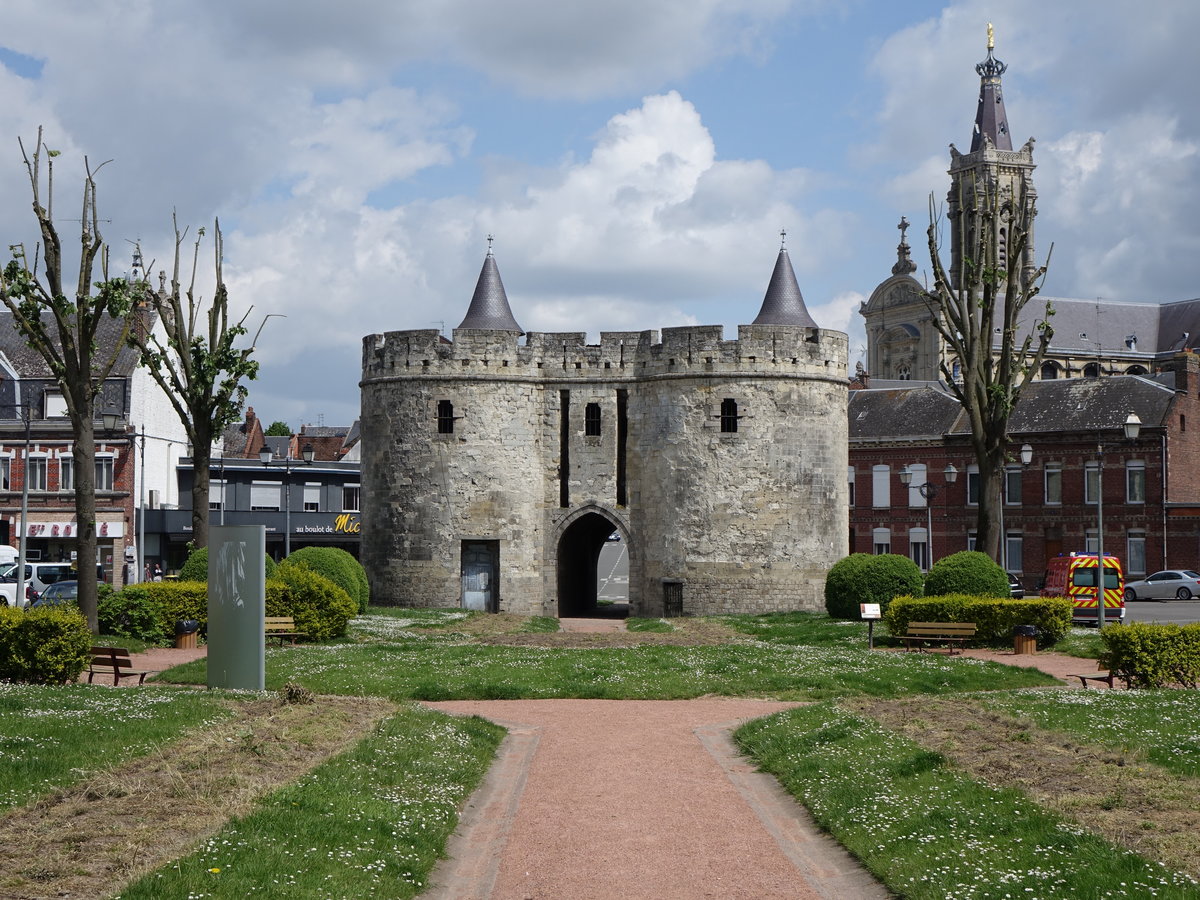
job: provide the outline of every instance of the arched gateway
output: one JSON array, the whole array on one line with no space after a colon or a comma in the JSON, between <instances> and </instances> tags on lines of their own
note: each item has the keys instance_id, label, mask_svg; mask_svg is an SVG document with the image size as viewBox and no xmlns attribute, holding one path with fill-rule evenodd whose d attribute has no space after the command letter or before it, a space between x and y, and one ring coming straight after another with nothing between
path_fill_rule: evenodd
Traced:
<instances>
[{"instance_id":1,"label":"arched gateway","mask_svg":"<svg viewBox=\"0 0 1200 900\"><path fill-rule=\"evenodd\" d=\"M563 521L557 544L555 571L557 586L556 590L558 613L559 617L595 617L601 612L598 607L598 563L609 536L615 531L620 533L625 547L629 544L625 530L615 517L598 507L591 506L578 511Z\"/></svg>"}]
</instances>

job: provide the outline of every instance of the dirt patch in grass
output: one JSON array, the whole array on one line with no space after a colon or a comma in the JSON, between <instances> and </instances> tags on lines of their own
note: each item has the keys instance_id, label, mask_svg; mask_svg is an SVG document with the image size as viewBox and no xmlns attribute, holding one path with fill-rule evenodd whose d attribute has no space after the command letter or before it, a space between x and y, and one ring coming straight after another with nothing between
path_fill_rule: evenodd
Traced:
<instances>
[{"instance_id":1,"label":"dirt patch in grass","mask_svg":"<svg viewBox=\"0 0 1200 900\"><path fill-rule=\"evenodd\" d=\"M512 646L532 646L552 648L618 648L651 645L690 646L707 646L744 641L748 639L724 624L708 620L682 618L669 620L675 630L671 632L629 632L625 631L594 633L568 632L536 633L508 633L504 632L478 633L477 642L482 644Z\"/></svg>"},{"instance_id":2,"label":"dirt patch in grass","mask_svg":"<svg viewBox=\"0 0 1200 900\"><path fill-rule=\"evenodd\" d=\"M1200 880L1200 780L1168 772L1136 752L1118 751L1077 742L1070 737L1003 714L981 708L962 698L924 698L889 702L860 698L842 702L844 707L866 715L928 749L941 753L956 767L995 787L1021 789L1040 805L1125 848Z\"/></svg>"},{"instance_id":3,"label":"dirt patch in grass","mask_svg":"<svg viewBox=\"0 0 1200 900\"><path fill-rule=\"evenodd\" d=\"M229 818L248 813L258 798L303 775L325 760L351 746L397 707L378 698L317 697L313 703L286 703L274 698L230 703L234 717L189 733L178 741L121 766L95 774L82 783L0 817L0 846L4 847L5 864L0 872L0 897L17 899L110 897L135 878L181 856L217 831Z\"/></svg>"}]
</instances>

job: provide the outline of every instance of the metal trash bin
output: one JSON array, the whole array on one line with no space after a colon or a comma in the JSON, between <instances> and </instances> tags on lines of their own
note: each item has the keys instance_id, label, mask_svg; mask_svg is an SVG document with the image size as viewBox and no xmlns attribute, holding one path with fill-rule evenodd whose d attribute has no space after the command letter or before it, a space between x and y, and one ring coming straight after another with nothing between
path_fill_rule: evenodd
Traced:
<instances>
[{"instance_id":1,"label":"metal trash bin","mask_svg":"<svg viewBox=\"0 0 1200 900\"><path fill-rule=\"evenodd\" d=\"M1019 625L1013 627L1014 654L1020 655L1037 653L1036 640L1038 633L1037 627L1032 625Z\"/></svg>"},{"instance_id":2,"label":"metal trash bin","mask_svg":"<svg viewBox=\"0 0 1200 900\"><path fill-rule=\"evenodd\" d=\"M175 622L175 649L195 649L197 645L197 636L200 626L199 620L181 619Z\"/></svg>"}]
</instances>

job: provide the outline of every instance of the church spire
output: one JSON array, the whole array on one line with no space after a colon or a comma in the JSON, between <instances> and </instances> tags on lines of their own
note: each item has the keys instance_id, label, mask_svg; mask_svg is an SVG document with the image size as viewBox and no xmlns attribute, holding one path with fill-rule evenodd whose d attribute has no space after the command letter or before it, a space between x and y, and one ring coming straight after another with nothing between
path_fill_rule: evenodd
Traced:
<instances>
[{"instance_id":1,"label":"church spire","mask_svg":"<svg viewBox=\"0 0 1200 900\"><path fill-rule=\"evenodd\" d=\"M987 58L975 66L981 80L976 118L970 151L974 152L982 148L987 140L996 149L1013 150L1003 99L1000 76L1007 70L1007 65L994 57L994 31L990 22L987 28Z\"/></svg>"},{"instance_id":2,"label":"church spire","mask_svg":"<svg viewBox=\"0 0 1200 900\"><path fill-rule=\"evenodd\" d=\"M492 250L493 235L487 235L488 249L467 314L458 327L463 329L491 330L524 333L512 313Z\"/></svg>"},{"instance_id":3,"label":"church spire","mask_svg":"<svg viewBox=\"0 0 1200 900\"><path fill-rule=\"evenodd\" d=\"M817 328L817 324L808 313L785 246L782 241L774 269L760 310L752 325L775 325L798 326ZM786 231L781 231L781 238L786 240Z\"/></svg>"}]
</instances>

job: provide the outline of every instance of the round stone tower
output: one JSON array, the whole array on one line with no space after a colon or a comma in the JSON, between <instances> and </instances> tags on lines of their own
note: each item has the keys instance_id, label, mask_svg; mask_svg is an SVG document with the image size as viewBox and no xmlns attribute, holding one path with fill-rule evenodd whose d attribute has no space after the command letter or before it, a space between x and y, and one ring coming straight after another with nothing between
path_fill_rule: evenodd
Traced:
<instances>
[{"instance_id":1,"label":"round stone tower","mask_svg":"<svg viewBox=\"0 0 1200 900\"><path fill-rule=\"evenodd\" d=\"M758 317L727 342L720 326L681 327L658 332L603 332L598 346L579 333L529 333L523 344L490 249L468 312L449 343L435 331L403 331L365 337L362 388L363 561L378 602L568 616L595 612L597 559L607 536L618 531L629 553L631 614L639 615L757 612L821 607L826 569L847 552L847 335L817 328L806 309L786 251L781 250Z\"/></svg>"}]
</instances>

